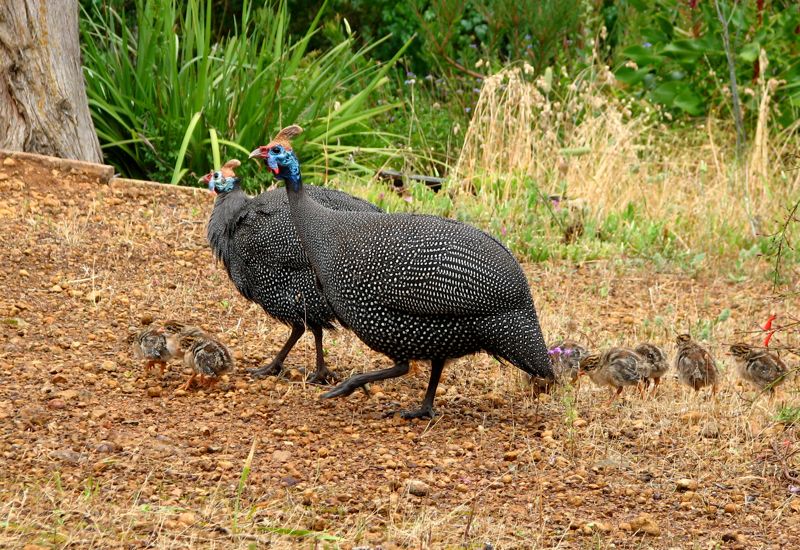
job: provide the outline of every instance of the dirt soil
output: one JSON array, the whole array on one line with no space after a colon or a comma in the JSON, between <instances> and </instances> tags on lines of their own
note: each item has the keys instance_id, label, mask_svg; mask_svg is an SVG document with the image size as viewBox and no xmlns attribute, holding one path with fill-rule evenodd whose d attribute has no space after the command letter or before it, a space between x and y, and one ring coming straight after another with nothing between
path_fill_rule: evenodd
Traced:
<instances>
[{"instance_id":1,"label":"dirt soil","mask_svg":"<svg viewBox=\"0 0 800 550\"><path fill-rule=\"evenodd\" d=\"M800 461L798 427L774 421L782 405L800 405L797 379L788 382L774 402L738 384L724 345L738 339L760 342L757 326L771 311L796 313L798 301L772 300L771 288L759 274L737 284L723 274L707 272L693 277L627 261L525 266L548 340L570 335L596 347L653 340L674 355L675 331L705 332L725 378L717 401L684 390L670 371L657 397L644 399L631 390L618 404L604 405L607 393L586 381L577 389L563 388L536 401L521 372L478 354L447 365L433 421L384 418L386 411L419 403L427 382L428 366L422 363L412 376L373 386L371 399L358 392L344 399L321 400L322 388L305 384L300 369L314 367L314 341L307 334L288 358L286 378L252 381L244 370L270 361L289 331L239 296L205 244L205 224L214 200L204 191L115 182L105 185L86 175L8 158L0 162L0 280L5 290L0 297L0 496L0 548L229 548L233 547L376 548L800 548ZM188 375L176 361L161 379L133 360L127 337L152 318L195 322L217 335L234 350L238 367L213 390L177 390ZM327 363L344 376L390 365L345 330L326 335ZM797 345L797 335L778 334L775 343ZM786 362L795 367L799 358L785 353Z\"/></svg>"}]
</instances>

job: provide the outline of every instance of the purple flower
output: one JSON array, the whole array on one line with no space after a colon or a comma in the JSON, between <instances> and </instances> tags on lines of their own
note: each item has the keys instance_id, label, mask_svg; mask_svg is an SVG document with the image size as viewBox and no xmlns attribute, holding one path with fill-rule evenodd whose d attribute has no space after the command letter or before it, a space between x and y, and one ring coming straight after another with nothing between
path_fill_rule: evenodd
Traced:
<instances>
[{"instance_id":1,"label":"purple flower","mask_svg":"<svg viewBox=\"0 0 800 550\"><path fill-rule=\"evenodd\" d=\"M472 49L477 49L477 44L473 43L472 43L468 46Z\"/></svg>"},{"instance_id":2,"label":"purple flower","mask_svg":"<svg viewBox=\"0 0 800 550\"><path fill-rule=\"evenodd\" d=\"M560 347L556 346L556 347L550 349L548 352L549 355L560 355L564 352L563 351Z\"/></svg>"},{"instance_id":3,"label":"purple flower","mask_svg":"<svg viewBox=\"0 0 800 550\"><path fill-rule=\"evenodd\" d=\"M407 77L410 78L416 78L416 76L413 72L409 71L407 71L406 74Z\"/></svg>"},{"instance_id":4,"label":"purple flower","mask_svg":"<svg viewBox=\"0 0 800 550\"><path fill-rule=\"evenodd\" d=\"M411 85L415 84L416 80L412 78L412 79L405 80L404 83L406 85Z\"/></svg>"},{"instance_id":5,"label":"purple flower","mask_svg":"<svg viewBox=\"0 0 800 550\"><path fill-rule=\"evenodd\" d=\"M652 44L649 42L645 42L643 45L644 48L648 48L652 47Z\"/></svg>"},{"instance_id":6,"label":"purple flower","mask_svg":"<svg viewBox=\"0 0 800 550\"><path fill-rule=\"evenodd\" d=\"M472 107L465 107L464 111L467 113L470 113L472 109L470 108Z\"/></svg>"}]
</instances>

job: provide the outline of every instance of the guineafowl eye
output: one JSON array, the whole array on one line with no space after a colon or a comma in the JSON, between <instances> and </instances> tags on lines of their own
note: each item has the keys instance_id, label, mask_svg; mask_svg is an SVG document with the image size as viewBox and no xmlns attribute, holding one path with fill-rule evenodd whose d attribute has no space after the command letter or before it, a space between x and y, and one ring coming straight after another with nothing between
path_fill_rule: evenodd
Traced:
<instances>
[{"instance_id":1,"label":"guineafowl eye","mask_svg":"<svg viewBox=\"0 0 800 550\"><path fill-rule=\"evenodd\" d=\"M279 154L282 152L282 148L279 146L274 146L271 150L272 153L275 154Z\"/></svg>"}]
</instances>

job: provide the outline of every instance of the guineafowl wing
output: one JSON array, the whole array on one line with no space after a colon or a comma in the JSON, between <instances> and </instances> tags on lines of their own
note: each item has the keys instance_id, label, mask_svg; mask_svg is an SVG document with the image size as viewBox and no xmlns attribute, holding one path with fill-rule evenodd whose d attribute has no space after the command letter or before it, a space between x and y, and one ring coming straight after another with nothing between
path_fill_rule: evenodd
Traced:
<instances>
[{"instance_id":1,"label":"guineafowl wing","mask_svg":"<svg viewBox=\"0 0 800 550\"><path fill-rule=\"evenodd\" d=\"M333 264L337 266L338 290L346 303L371 303L383 308L416 315L484 316L533 307L527 280L521 268L510 252L493 237L469 225L433 216L405 215L401 216L370 216L362 227L357 223L341 224L334 229L337 233Z\"/></svg>"}]
</instances>

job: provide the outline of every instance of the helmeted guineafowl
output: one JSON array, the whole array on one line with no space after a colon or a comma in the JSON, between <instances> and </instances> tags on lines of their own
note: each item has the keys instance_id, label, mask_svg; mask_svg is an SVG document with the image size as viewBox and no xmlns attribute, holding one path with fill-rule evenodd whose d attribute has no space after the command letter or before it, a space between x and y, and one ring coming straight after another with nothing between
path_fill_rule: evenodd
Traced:
<instances>
[{"instance_id":1,"label":"helmeted guineafowl","mask_svg":"<svg viewBox=\"0 0 800 550\"><path fill-rule=\"evenodd\" d=\"M297 126L290 126L280 132L272 142L253 151L250 156L264 158L277 178L285 181L292 219L325 295L339 320L374 350L390 356L396 364L391 368L353 376L322 397L346 396L367 383L407 374L411 359L431 359L431 376L421 409L402 413L405 418L432 416L435 393L446 360L483 350L518 367L531 375L552 380L553 374L526 278L519 264L507 249L493 237L471 226L449 219L425 215L334 211L319 203L302 183L299 163L289 140L303 131Z\"/></svg>"},{"instance_id":2,"label":"helmeted guineafowl","mask_svg":"<svg viewBox=\"0 0 800 550\"><path fill-rule=\"evenodd\" d=\"M317 287L314 274L289 216L289 207L285 191L278 189L269 190L251 199L241 188L234 170L240 163L234 159L225 164L221 170L212 172L200 179L218 194L208 225L207 237L215 256L222 261L232 282L245 298L258 304L271 316L291 327L291 335L271 363L249 372L257 377L280 373L284 360L308 326L315 338L316 352L316 370L309 381L322 383L332 379L333 375L325 365L322 346L323 330L333 328L334 314ZM308 193L316 200L333 209L381 212L379 208L365 201L335 190L309 186Z\"/></svg>"}]
</instances>

